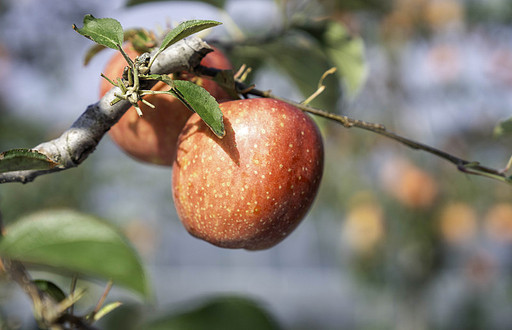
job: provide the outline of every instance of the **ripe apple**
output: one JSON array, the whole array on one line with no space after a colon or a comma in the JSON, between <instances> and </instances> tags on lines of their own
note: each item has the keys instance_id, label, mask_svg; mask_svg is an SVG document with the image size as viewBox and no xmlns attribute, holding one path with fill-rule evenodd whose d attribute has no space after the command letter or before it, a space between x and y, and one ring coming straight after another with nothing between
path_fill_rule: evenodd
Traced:
<instances>
[{"instance_id":1,"label":"ripe apple","mask_svg":"<svg viewBox=\"0 0 512 330\"><path fill-rule=\"evenodd\" d=\"M258 250L270 248L280 242L296 228L310 207L316 195L322 175L324 155L322 138L316 125L310 117L295 107L284 102L271 99L260 98L225 102L219 105L224 115L226 134L221 140L215 136L197 114L191 115L178 139L177 153L173 168L172 180L173 196L178 214L184 226L191 235L223 248L243 248L249 250Z\"/></svg>"},{"instance_id":2,"label":"ripe apple","mask_svg":"<svg viewBox=\"0 0 512 330\"><path fill-rule=\"evenodd\" d=\"M169 95L149 95L144 98L154 105L155 110L140 102L139 105L144 115L140 118L132 106L109 131L110 136L117 145L128 154L138 160L155 164L170 166L173 161L177 138L186 121L193 114L178 99ZM187 73L182 73L180 78L192 80L210 92L219 102L230 98L228 94L216 83L210 79L197 77ZM202 66L213 67L220 69L232 69L231 64L224 54L215 48L214 51L206 55L201 62ZM104 73L108 77L114 81L122 75L126 62L118 51L107 64ZM103 79L100 88L100 98L113 87L109 82ZM162 82L158 82L152 89L157 91L168 90L169 86ZM139 55L132 47L126 47L124 51L133 59Z\"/></svg>"}]
</instances>

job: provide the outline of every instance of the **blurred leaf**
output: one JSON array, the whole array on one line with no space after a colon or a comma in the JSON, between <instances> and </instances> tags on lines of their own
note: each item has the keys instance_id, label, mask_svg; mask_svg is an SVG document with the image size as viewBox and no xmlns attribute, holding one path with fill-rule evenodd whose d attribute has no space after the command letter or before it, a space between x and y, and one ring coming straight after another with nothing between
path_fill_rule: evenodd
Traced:
<instances>
[{"instance_id":1,"label":"blurred leaf","mask_svg":"<svg viewBox=\"0 0 512 330\"><path fill-rule=\"evenodd\" d=\"M324 73L332 67L332 66L325 54L319 49L318 44L311 39L300 35L294 35L278 40L280 41L256 46L247 46L237 47L232 54L234 58L247 64L254 69L259 67L263 64L269 64L278 69L290 77L300 91L304 98L306 98L316 91L318 83ZM310 105L332 112L336 107L338 101L341 95L341 89L336 74L328 77L323 81L326 86L325 91L312 101ZM265 86L256 86L265 89Z\"/></svg>"},{"instance_id":2,"label":"blurred leaf","mask_svg":"<svg viewBox=\"0 0 512 330\"><path fill-rule=\"evenodd\" d=\"M84 57L84 66L88 65L89 63L98 53L107 48L103 45L99 44L93 44L86 52L85 56Z\"/></svg>"},{"instance_id":3,"label":"blurred leaf","mask_svg":"<svg viewBox=\"0 0 512 330\"><path fill-rule=\"evenodd\" d=\"M27 149L13 149L0 153L0 173L12 171L31 170L47 170L59 165L45 155L35 150Z\"/></svg>"},{"instance_id":4,"label":"blurred leaf","mask_svg":"<svg viewBox=\"0 0 512 330\"><path fill-rule=\"evenodd\" d=\"M200 330L204 329L215 330L237 330L241 329L248 330L267 330L280 328L275 320L266 311L253 301L245 298L237 297L222 297L212 299L197 308L182 313L169 315L149 323L141 327L147 330Z\"/></svg>"},{"instance_id":5,"label":"blurred leaf","mask_svg":"<svg viewBox=\"0 0 512 330\"><path fill-rule=\"evenodd\" d=\"M153 2L174 1L172 0L128 0L126 4L127 7L146 3ZM202 2L215 6L219 8L223 8L225 3L225 0L199 0L195 2ZM180 0L183 1L192 1L190 0Z\"/></svg>"},{"instance_id":6,"label":"blurred leaf","mask_svg":"<svg viewBox=\"0 0 512 330\"><path fill-rule=\"evenodd\" d=\"M56 210L39 212L25 217L6 227L6 235L0 239L0 255L27 263L53 267L72 272L76 272L111 280L115 283L134 290L146 297L149 293L147 281L143 268L136 252L121 234L109 224L95 217L69 210Z\"/></svg>"},{"instance_id":7,"label":"blurred leaf","mask_svg":"<svg viewBox=\"0 0 512 330\"><path fill-rule=\"evenodd\" d=\"M354 96L360 89L364 83L367 75L367 71L366 62L364 56L364 44L361 38L351 36L343 25L335 22L329 22L326 30L324 39L325 43L325 50L330 59L338 69L342 76L350 96Z\"/></svg>"},{"instance_id":8,"label":"blurred leaf","mask_svg":"<svg viewBox=\"0 0 512 330\"><path fill-rule=\"evenodd\" d=\"M511 134L512 132L512 117L499 123L494 129L494 136L496 137L500 137L504 135Z\"/></svg>"},{"instance_id":9,"label":"blurred leaf","mask_svg":"<svg viewBox=\"0 0 512 330\"><path fill-rule=\"evenodd\" d=\"M65 293L55 284L52 282L45 280L34 280L33 282L38 288L40 290L44 292L54 299L56 302L60 302L64 300L66 297Z\"/></svg>"},{"instance_id":10,"label":"blurred leaf","mask_svg":"<svg viewBox=\"0 0 512 330\"><path fill-rule=\"evenodd\" d=\"M144 328L139 327L141 320L146 317L143 313L144 306L142 305L128 302L122 303L122 305L110 312L98 321L97 329L124 330L139 330Z\"/></svg>"},{"instance_id":11,"label":"blurred leaf","mask_svg":"<svg viewBox=\"0 0 512 330\"><path fill-rule=\"evenodd\" d=\"M118 50L118 45L122 45L124 36L122 25L117 20L110 18L105 18L97 19L91 15L88 14L84 16L83 23L83 28L79 28L75 25L73 25L73 29L82 35L92 40L101 45Z\"/></svg>"},{"instance_id":12,"label":"blurred leaf","mask_svg":"<svg viewBox=\"0 0 512 330\"><path fill-rule=\"evenodd\" d=\"M210 28L222 24L222 23L216 21L208 20L189 20L179 24L179 25L171 30L164 38L160 46L160 50L163 50L182 39L208 28Z\"/></svg>"},{"instance_id":13,"label":"blurred leaf","mask_svg":"<svg viewBox=\"0 0 512 330\"><path fill-rule=\"evenodd\" d=\"M223 137L225 134L223 118L223 115L217 102L214 97L210 95L210 93L203 88L189 81L183 80L174 80L175 87L173 91L176 97L181 101L191 110L197 113L205 123L209 126L213 133L219 137Z\"/></svg>"}]
</instances>

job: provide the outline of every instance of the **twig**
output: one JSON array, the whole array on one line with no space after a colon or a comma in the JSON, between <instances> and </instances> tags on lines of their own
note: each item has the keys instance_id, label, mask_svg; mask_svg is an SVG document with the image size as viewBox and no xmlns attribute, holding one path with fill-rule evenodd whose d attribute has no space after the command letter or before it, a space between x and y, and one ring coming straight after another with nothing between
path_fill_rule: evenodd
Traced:
<instances>
[{"instance_id":1,"label":"twig","mask_svg":"<svg viewBox=\"0 0 512 330\"><path fill-rule=\"evenodd\" d=\"M512 157L507 166L504 170L497 170L483 166L478 162L465 160L438 149L422 143L409 139L387 130L385 126L381 124L368 122L355 119L345 116L339 115L314 108L306 104L292 101L275 95L270 91L265 91L258 89L251 85L246 85L242 80L236 80L235 85L236 91L240 94L244 95L248 94L261 97L277 99L292 105L304 111L336 122L347 128L357 127L389 138L399 142L411 148L424 151L446 160L453 164L462 172L469 174L483 176L498 180L507 183L512 184L512 175L506 174L512 163ZM222 70L200 66L195 70L196 74L214 77ZM230 88L228 85L224 87Z\"/></svg>"},{"instance_id":2,"label":"twig","mask_svg":"<svg viewBox=\"0 0 512 330\"><path fill-rule=\"evenodd\" d=\"M59 165L49 170L29 170L0 173L0 183L15 182L27 183L32 181L38 176L64 170L78 166L92 153L103 136L121 117L131 106L130 101L120 101L111 106L111 102L115 99L114 93L120 93L120 88L114 87L108 92L96 103L88 106L85 112L77 119L73 125L58 138L41 144L33 148L44 154ZM206 54L212 51L210 47L200 39L195 37L190 37L174 44L161 53L155 61L152 67L152 73L159 74L168 74L187 70L192 71ZM150 89L153 85L147 85L143 89ZM153 84L157 82L147 82Z\"/></svg>"},{"instance_id":3,"label":"twig","mask_svg":"<svg viewBox=\"0 0 512 330\"><path fill-rule=\"evenodd\" d=\"M95 308L92 313L92 317L94 320L94 315L96 315L100 310L102 308L105 301L113 285L113 281L111 279L107 284L107 285Z\"/></svg>"},{"instance_id":4,"label":"twig","mask_svg":"<svg viewBox=\"0 0 512 330\"><path fill-rule=\"evenodd\" d=\"M409 139L387 130L384 125L353 119L346 116L338 115L314 108L304 104L291 101L277 96L268 91L263 91L253 88L246 93L260 97L273 98L291 104L304 111L336 122L347 128L355 127L369 131L389 138L399 142L411 148L424 151L446 160L455 165L459 171L469 174L487 177L507 183L512 184L512 176L509 176L505 173L509 166L506 167L506 170L498 170L483 166L478 162L465 160L443 151L425 144ZM244 90L247 88L244 84L237 83L237 89Z\"/></svg>"},{"instance_id":5,"label":"twig","mask_svg":"<svg viewBox=\"0 0 512 330\"><path fill-rule=\"evenodd\" d=\"M72 297L75 293L77 283L78 279L78 275L76 274L75 273L72 277L71 281L70 290L70 294ZM74 304L69 307L68 312L71 316L72 315L74 314Z\"/></svg>"}]
</instances>

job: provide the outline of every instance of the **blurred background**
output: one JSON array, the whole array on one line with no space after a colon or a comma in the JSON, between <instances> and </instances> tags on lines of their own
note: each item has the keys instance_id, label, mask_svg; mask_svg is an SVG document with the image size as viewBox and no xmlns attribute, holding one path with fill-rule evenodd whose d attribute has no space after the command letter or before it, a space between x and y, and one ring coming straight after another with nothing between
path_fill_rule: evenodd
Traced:
<instances>
[{"instance_id":1,"label":"blurred background","mask_svg":"<svg viewBox=\"0 0 512 330\"><path fill-rule=\"evenodd\" d=\"M463 174L448 162L368 132L318 119L326 145L326 164L323 182L312 210L292 235L271 250L256 252L220 249L189 236L177 218L172 201L170 169L136 162L121 152L106 135L94 153L78 168L38 178L26 186L16 183L0 185L0 206L6 225L35 210L60 207L72 208L99 216L121 227L141 255L151 277L156 300L148 306L119 287L112 296L126 302L119 315L141 316L147 310L165 313L216 295L234 294L254 299L286 329L512 329L512 187L501 182ZM512 3L507 0L485 0L217 1L159 1L127 6L127 1L5 0L0 3L0 151L20 147L31 147L61 134L88 106L98 100L100 74L113 51L102 51L85 67L82 59L92 43L72 30L72 24L81 25L84 14L118 19L124 28L141 27L158 31L186 19L214 19L225 23L203 37L224 50L237 68L244 62L254 69L249 78L259 88L299 102L315 90L320 77L329 66L317 52L318 43L326 42L325 25L315 24L327 19L343 29L337 40L344 45L334 49L341 75L326 80L329 89L314 103L325 110L384 125L391 131L496 169L504 168L512 153L512 135L494 136L494 126L512 115ZM31 306L19 289L3 279L0 283L0 314L5 326L30 328ZM93 282L83 306L93 305L105 283ZM66 278L39 271L34 274L65 284ZM113 320L104 327L116 328Z\"/></svg>"}]
</instances>

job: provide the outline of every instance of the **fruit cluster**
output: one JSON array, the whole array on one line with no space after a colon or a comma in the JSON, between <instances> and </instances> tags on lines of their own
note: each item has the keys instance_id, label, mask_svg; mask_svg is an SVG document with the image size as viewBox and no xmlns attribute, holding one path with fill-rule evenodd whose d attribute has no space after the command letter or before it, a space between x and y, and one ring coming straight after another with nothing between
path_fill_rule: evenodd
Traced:
<instances>
[{"instance_id":1,"label":"fruit cluster","mask_svg":"<svg viewBox=\"0 0 512 330\"><path fill-rule=\"evenodd\" d=\"M128 154L138 160L155 164L172 166L172 185L174 202L181 221L190 234L220 247L259 250L272 247L289 235L298 225L310 207L316 195L323 172L323 142L317 126L311 118L295 107L281 101L263 98L239 100L229 100L228 94L212 80L185 73L177 78L191 80L205 88L219 103L223 114L226 134L222 139L214 135L198 115L191 112L177 99L168 95L151 95L146 98L156 109L140 104L143 116L139 117L134 109L129 109L116 125L111 128L110 135L115 143ZM218 49L203 58L201 65L221 69L231 69L231 63ZM118 53L107 64L105 75L114 79L122 75L125 64L124 58ZM101 86L101 97L112 87L105 80ZM131 58L138 55L133 49L125 48ZM159 83L152 89L163 90L167 85Z\"/></svg>"}]
</instances>

